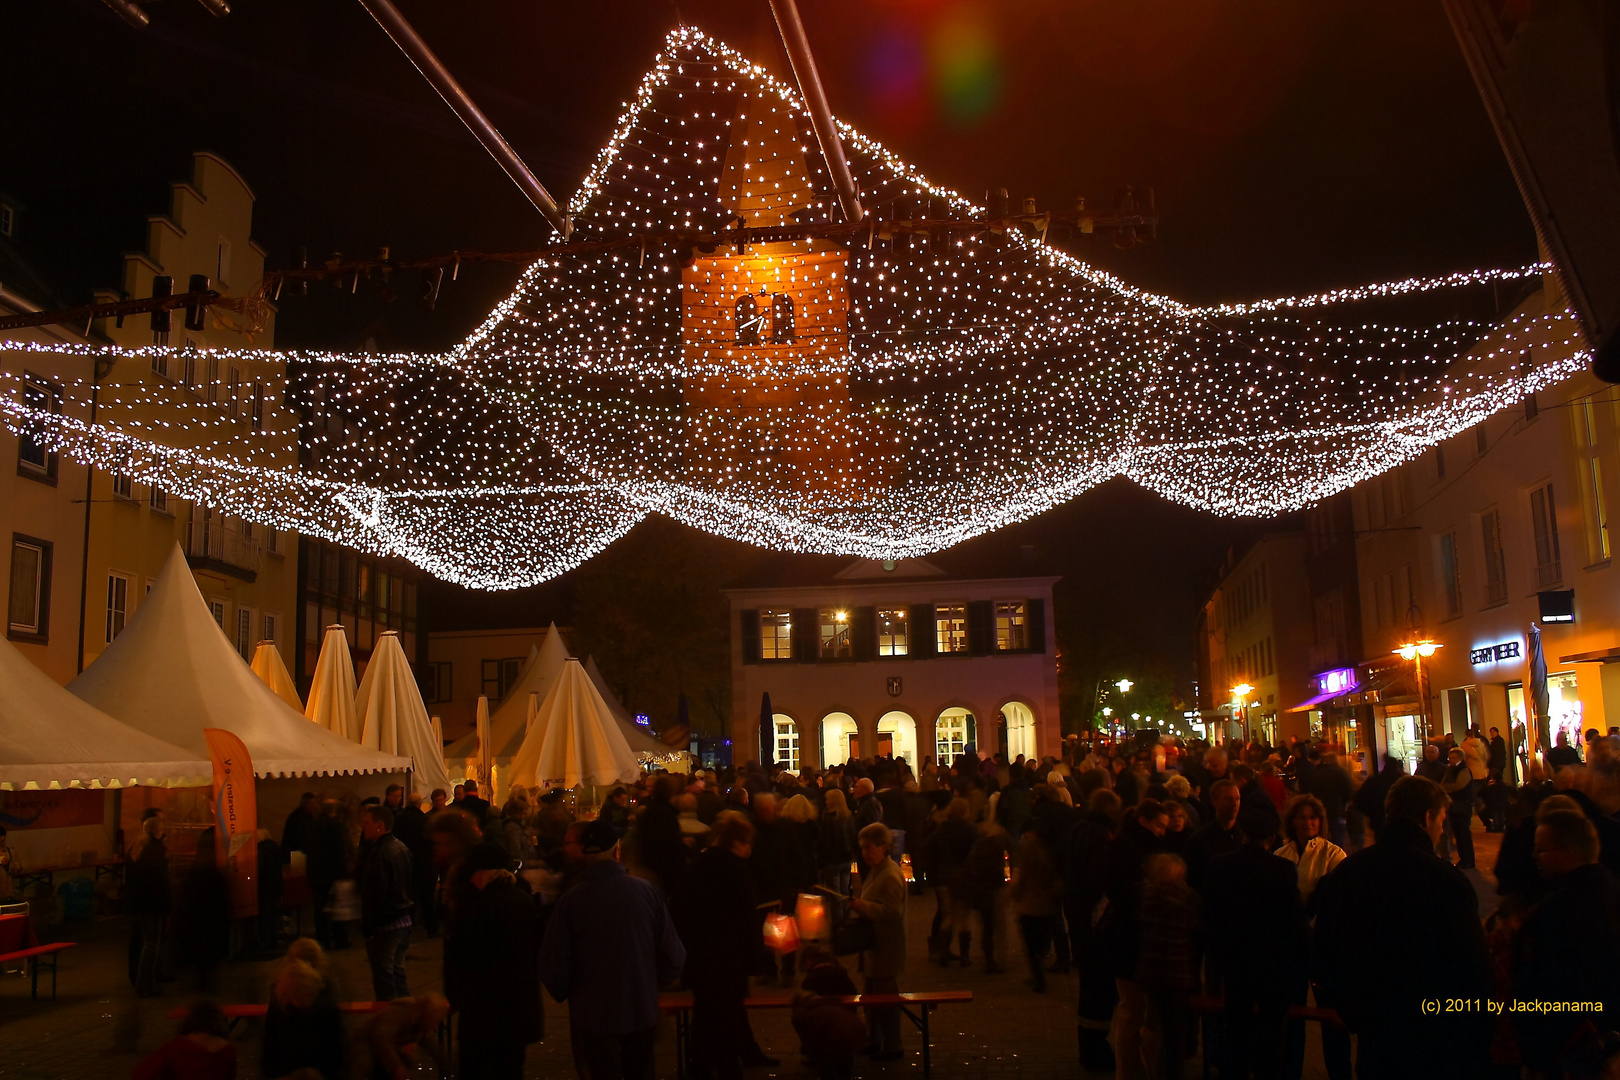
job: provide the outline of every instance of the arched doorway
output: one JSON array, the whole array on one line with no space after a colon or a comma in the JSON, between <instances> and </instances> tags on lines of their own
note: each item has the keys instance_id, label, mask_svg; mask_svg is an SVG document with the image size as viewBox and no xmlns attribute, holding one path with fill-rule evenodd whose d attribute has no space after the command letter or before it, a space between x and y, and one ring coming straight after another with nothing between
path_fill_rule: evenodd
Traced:
<instances>
[{"instance_id":1,"label":"arched doorway","mask_svg":"<svg viewBox=\"0 0 1620 1080\"><path fill-rule=\"evenodd\" d=\"M1005 734L1003 749L1008 761L1015 761L1021 754L1027 759L1038 758L1035 720L1032 710L1025 704L1015 701L1002 706L1001 713Z\"/></svg>"},{"instance_id":2,"label":"arched doorway","mask_svg":"<svg viewBox=\"0 0 1620 1080\"><path fill-rule=\"evenodd\" d=\"M797 722L790 715L774 712L772 717L774 730L773 758L789 771L798 772L800 768L799 734Z\"/></svg>"},{"instance_id":3,"label":"arched doorway","mask_svg":"<svg viewBox=\"0 0 1620 1080\"><path fill-rule=\"evenodd\" d=\"M915 770L918 766L918 761L915 720L908 714L902 711L892 711L880 717L877 727L877 744L876 753L880 756L892 755L897 759L903 759Z\"/></svg>"},{"instance_id":4,"label":"arched doorway","mask_svg":"<svg viewBox=\"0 0 1620 1080\"><path fill-rule=\"evenodd\" d=\"M959 755L965 752L965 748L976 743L976 719L970 711L964 708L957 707L944 710L936 720L934 756L936 763L942 768L952 766Z\"/></svg>"},{"instance_id":5,"label":"arched doorway","mask_svg":"<svg viewBox=\"0 0 1620 1080\"><path fill-rule=\"evenodd\" d=\"M821 743L823 768L846 764L852 756L852 739L858 739L858 724L852 716L843 712L833 712L824 716L821 722Z\"/></svg>"}]
</instances>

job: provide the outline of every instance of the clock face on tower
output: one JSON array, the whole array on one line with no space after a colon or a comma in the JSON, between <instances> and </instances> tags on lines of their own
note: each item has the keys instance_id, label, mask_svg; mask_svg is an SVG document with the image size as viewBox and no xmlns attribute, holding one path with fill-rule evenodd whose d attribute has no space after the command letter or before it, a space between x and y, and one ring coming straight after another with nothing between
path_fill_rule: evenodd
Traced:
<instances>
[{"instance_id":1,"label":"clock face on tower","mask_svg":"<svg viewBox=\"0 0 1620 1080\"><path fill-rule=\"evenodd\" d=\"M796 340L795 325L795 306L792 297L784 293L770 293L762 289L758 294L743 294L734 304L735 344L742 346L757 346L763 344L790 344Z\"/></svg>"}]
</instances>

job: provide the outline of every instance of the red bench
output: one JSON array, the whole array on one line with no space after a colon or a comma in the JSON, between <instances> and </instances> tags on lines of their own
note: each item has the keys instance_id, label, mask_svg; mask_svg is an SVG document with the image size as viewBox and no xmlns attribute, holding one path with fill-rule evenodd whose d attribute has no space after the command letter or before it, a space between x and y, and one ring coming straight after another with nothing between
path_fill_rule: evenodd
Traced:
<instances>
[{"instance_id":1,"label":"red bench","mask_svg":"<svg viewBox=\"0 0 1620 1080\"><path fill-rule=\"evenodd\" d=\"M897 1007L918 1029L922 1038L923 1077L931 1077L931 1041L930 1018L932 1010L940 1005L972 1003L974 996L972 990L912 992L844 996L836 999L846 1004L871 1007ZM693 995L687 992L660 995L660 1011L673 1014L676 1021L677 1078L685 1079ZM743 1004L746 1009L790 1009L795 996L791 994L771 994L746 997Z\"/></svg>"},{"instance_id":2,"label":"red bench","mask_svg":"<svg viewBox=\"0 0 1620 1080\"><path fill-rule=\"evenodd\" d=\"M233 1031L240 1020L264 1018L268 1014L269 1004L229 1004L220 1006L222 1012L229 1021L228 1031ZM340 1013L368 1015L384 1011L392 1002L386 1001L351 1001L337 1003ZM454 1056L452 1026L448 1015L439 1027L440 1042L447 1063L441 1063L440 1076L446 1076L447 1064ZM176 1006L165 1014L171 1020L182 1020L187 1012L187 1006Z\"/></svg>"},{"instance_id":3,"label":"red bench","mask_svg":"<svg viewBox=\"0 0 1620 1080\"><path fill-rule=\"evenodd\" d=\"M31 983L31 1000L37 1000L39 968L48 959L52 978L52 1000L56 998L58 956L62 951L74 947L76 943L66 942L39 945L29 915L24 912L0 915L0 964L24 960L28 961Z\"/></svg>"}]
</instances>

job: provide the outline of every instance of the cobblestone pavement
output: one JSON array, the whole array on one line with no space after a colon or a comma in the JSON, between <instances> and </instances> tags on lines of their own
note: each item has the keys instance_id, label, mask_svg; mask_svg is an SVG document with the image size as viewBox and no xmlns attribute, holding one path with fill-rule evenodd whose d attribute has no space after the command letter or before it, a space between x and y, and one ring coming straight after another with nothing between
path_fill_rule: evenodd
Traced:
<instances>
[{"instance_id":1,"label":"cobblestone pavement","mask_svg":"<svg viewBox=\"0 0 1620 1080\"><path fill-rule=\"evenodd\" d=\"M124 920L111 918L44 929L42 939L81 942L62 956L58 999L30 1002L26 978L0 975L0 1080L128 1076L137 1059L172 1035L175 1025L163 1014L192 997L196 986L184 979L164 983L160 997L138 1001L127 984ZM1005 974L985 975L976 934L973 967L941 969L926 962L926 937L935 906L931 894L909 900L910 965L900 984L904 990L967 989L976 993L973 1004L938 1008L933 1017L935 1075L942 1080L985 1080L1010 1076L1086 1077L1077 1064L1075 1010L1078 988L1075 976L1049 975L1049 992L1038 996L1023 985L1028 974L1010 916L998 948ZM755 1033L767 1052L783 1061L777 1068L749 1070L750 1077L806 1079L813 1075L799 1064L796 1039L785 1010L755 1012ZM565 1007L546 999L547 1038L528 1052L528 1076L562 1078L574 1076ZM226 965L219 974L216 995L223 1002L263 1002L274 963L239 961ZM372 997L363 947L357 946L331 953L340 1000ZM441 944L418 933L406 957L412 990L440 990ZM905 1025L906 1060L885 1065L858 1060L856 1075L870 1077L921 1076L916 1031ZM237 1027L242 1080L259 1079L260 1029L255 1022ZM658 1076L674 1077L673 1026L666 1020L659 1033ZM1325 1077L1315 1025L1311 1025L1305 1075L1313 1080ZM1499 837L1475 830L1479 866L1494 866ZM1494 880L1478 870L1469 874L1481 894L1483 912L1494 895ZM1200 1076L1198 1059L1191 1060L1186 1075Z\"/></svg>"}]
</instances>

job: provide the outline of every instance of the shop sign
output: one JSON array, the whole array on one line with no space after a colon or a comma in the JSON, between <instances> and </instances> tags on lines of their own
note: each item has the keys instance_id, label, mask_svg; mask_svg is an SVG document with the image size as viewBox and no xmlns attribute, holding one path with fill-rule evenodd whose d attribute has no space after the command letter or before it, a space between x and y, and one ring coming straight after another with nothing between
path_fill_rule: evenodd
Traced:
<instances>
[{"instance_id":1,"label":"shop sign","mask_svg":"<svg viewBox=\"0 0 1620 1080\"><path fill-rule=\"evenodd\" d=\"M1357 687L1358 682L1354 668L1340 668L1327 671L1315 676L1317 695L1337 695L1350 692Z\"/></svg>"},{"instance_id":2,"label":"shop sign","mask_svg":"<svg viewBox=\"0 0 1620 1080\"><path fill-rule=\"evenodd\" d=\"M1521 657L1521 642L1517 640L1506 642L1474 649L1470 653L1470 661L1475 666L1483 666Z\"/></svg>"}]
</instances>

